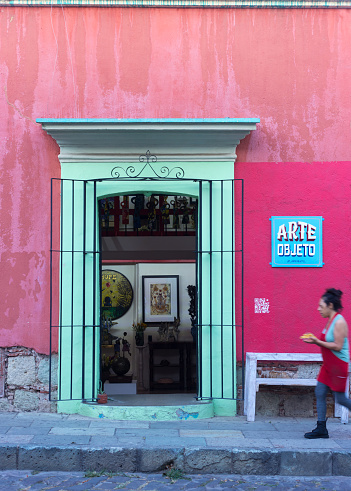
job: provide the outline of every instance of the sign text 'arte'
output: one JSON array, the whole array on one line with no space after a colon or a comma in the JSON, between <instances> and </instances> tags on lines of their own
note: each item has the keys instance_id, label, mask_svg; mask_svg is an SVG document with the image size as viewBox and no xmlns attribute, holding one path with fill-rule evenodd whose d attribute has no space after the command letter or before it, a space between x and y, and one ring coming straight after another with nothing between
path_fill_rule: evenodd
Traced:
<instances>
[{"instance_id":1,"label":"sign text 'arte'","mask_svg":"<svg viewBox=\"0 0 351 491\"><path fill-rule=\"evenodd\" d=\"M272 235L272 260L271 265L274 267L322 267L324 263L322 257L322 217L276 217L271 217Z\"/></svg>"}]
</instances>

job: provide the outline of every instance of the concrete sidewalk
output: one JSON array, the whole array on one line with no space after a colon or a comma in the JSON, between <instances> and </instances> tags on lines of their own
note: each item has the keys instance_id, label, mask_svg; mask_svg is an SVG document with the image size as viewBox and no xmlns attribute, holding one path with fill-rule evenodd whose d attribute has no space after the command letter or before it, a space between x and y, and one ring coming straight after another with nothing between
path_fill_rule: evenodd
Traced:
<instances>
[{"instance_id":1,"label":"concrete sidewalk","mask_svg":"<svg viewBox=\"0 0 351 491\"><path fill-rule=\"evenodd\" d=\"M255 422L247 422L243 416L180 421L120 421L90 418L84 416L43 413L0 413L0 470L27 469L45 471L78 471L99 470L133 472L158 472L171 464L187 473L210 473L303 476L326 476L330 475L351 476L351 424L344 425L338 420L328 420L329 439L308 440L303 437L304 432L309 431L315 427L315 420L307 418L257 418Z\"/></svg>"}]
</instances>

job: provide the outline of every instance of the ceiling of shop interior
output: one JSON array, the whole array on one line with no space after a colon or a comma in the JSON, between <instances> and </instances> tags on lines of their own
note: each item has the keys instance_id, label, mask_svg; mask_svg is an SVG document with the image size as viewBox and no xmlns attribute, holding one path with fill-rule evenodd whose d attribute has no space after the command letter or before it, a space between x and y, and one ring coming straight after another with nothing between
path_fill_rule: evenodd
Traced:
<instances>
[{"instance_id":1,"label":"ceiling of shop interior","mask_svg":"<svg viewBox=\"0 0 351 491\"><path fill-rule=\"evenodd\" d=\"M174 236L152 237L148 236L128 237L119 236L117 237L102 237L102 260L187 260L196 258L195 250L196 250L196 236Z\"/></svg>"}]
</instances>

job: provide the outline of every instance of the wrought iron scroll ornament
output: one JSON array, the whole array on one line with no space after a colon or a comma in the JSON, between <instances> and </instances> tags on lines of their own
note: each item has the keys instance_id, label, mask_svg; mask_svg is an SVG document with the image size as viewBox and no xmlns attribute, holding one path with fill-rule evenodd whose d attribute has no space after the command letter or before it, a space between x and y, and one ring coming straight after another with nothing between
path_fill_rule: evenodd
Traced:
<instances>
[{"instance_id":1,"label":"wrought iron scroll ornament","mask_svg":"<svg viewBox=\"0 0 351 491\"><path fill-rule=\"evenodd\" d=\"M134 178L143 177L144 179L167 178L174 178L179 179L183 178L185 174L184 170L180 167L174 167L170 169L166 166L162 166L158 173L150 163L150 162L157 162L157 157L151 154L149 150L146 153L139 156L139 162L146 164L143 167L139 172L133 165L129 166L125 169L120 166L114 167L111 172L111 176L114 178ZM141 176L146 168L151 169L153 174L149 176Z\"/></svg>"}]
</instances>

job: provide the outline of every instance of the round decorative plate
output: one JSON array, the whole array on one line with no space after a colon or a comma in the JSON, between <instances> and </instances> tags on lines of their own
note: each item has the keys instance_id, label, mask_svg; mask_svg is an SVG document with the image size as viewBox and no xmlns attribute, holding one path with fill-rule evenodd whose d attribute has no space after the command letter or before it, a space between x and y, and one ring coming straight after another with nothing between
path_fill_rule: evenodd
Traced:
<instances>
[{"instance_id":1,"label":"round decorative plate","mask_svg":"<svg viewBox=\"0 0 351 491\"><path fill-rule=\"evenodd\" d=\"M102 318L106 319L110 318L112 320L118 319L127 313L133 302L133 290L130 282L122 273L111 270L102 270L102 307Z\"/></svg>"}]
</instances>

